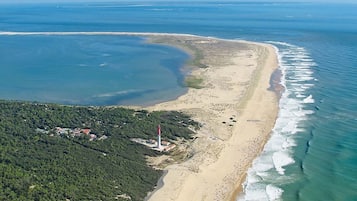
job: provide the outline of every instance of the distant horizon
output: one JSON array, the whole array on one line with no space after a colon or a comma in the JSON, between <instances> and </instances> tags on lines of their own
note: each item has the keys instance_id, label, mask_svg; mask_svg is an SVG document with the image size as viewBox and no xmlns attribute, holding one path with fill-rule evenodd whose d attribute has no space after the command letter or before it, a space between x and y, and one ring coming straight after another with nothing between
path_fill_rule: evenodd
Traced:
<instances>
[{"instance_id":1,"label":"distant horizon","mask_svg":"<svg viewBox=\"0 0 357 201\"><path fill-rule=\"evenodd\" d=\"M226 2L252 2L250 3L259 2L257 3L262 2L262 3L267 2L271 2L292 3L294 2L311 3L317 2L322 3L357 3L355 0L253 0L255 1L239 0L235 1L229 0L225 1L209 0L177 0L173 1L167 0L126 0L103 0L105 1L99 0L1 0L0 4L22 4L22 3L26 4L30 3L32 4L47 3L139 3L160 2L171 2L175 3L184 2L221 2L219 3Z\"/></svg>"}]
</instances>

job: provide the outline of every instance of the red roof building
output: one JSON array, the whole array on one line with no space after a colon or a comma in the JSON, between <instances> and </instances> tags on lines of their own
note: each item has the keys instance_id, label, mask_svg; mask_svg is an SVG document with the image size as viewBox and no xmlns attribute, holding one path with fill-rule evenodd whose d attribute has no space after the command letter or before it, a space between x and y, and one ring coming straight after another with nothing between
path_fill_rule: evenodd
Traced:
<instances>
[{"instance_id":1,"label":"red roof building","mask_svg":"<svg viewBox=\"0 0 357 201\"><path fill-rule=\"evenodd\" d=\"M86 134L84 135L89 135L91 130L92 129L85 128L87 129L81 129L81 133Z\"/></svg>"}]
</instances>

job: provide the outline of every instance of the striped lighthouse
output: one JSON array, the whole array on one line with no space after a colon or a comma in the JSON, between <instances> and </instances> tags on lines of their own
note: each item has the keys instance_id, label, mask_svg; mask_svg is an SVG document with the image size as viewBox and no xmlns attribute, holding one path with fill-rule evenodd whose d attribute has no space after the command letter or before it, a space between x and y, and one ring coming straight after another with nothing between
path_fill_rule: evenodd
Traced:
<instances>
[{"instance_id":1,"label":"striped lighthouse","mask_svg":"<svg viewBox=\"0 0 357 201\"><path fill-rule=\"evenodd\" d=\"M161 149L161 130L160 123L157 128L158 139L157 142L157 148L160 149Z\"/></svg>"}]
</instances>

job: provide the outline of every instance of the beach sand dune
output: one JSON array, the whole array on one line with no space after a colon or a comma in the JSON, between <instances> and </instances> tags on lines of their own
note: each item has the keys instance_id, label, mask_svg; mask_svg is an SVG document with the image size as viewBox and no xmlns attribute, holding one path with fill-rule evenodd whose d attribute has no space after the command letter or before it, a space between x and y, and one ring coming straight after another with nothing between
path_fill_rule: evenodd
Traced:
<instances>
[{"instance_id":1,"label":"beach sand dune","mask_svg":"<svg viewBox=\"0 0 357 201\"><path fill-rule=\"evenodd\" d=\"M254 159L260 152L268 138L276 120L278 109L278 97L273 91L269 91L270 77L277 68L277 56L274 47L264 44L241 41L233 41L202 37L179 35L158 36L151 36L150 42L170 44L183 49L193 55L191 75L194 79L202 81L197 88L189 88L188 93L175 100L148 107L149 110L178 110L189 114L203 125L196 135L196 139L189 145L194 155L182 163L170 165L165 168L166 172L162 179L163 185L149 195L147 199L152 201L187 200L199 201L204 200L211 201L233 200L241 190L241 185L244 180L246 172Z\"/></svg>"}]
</instances>

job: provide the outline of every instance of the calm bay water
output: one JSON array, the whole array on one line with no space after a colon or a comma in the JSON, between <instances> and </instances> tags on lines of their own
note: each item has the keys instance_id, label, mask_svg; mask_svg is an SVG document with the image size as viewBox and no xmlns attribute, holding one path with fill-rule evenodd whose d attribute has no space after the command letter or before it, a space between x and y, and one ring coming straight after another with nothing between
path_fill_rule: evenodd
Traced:
<instances>
[{"instance_id":1,"label":"calm bay water","mask_svg":"<svg viewBox=\"0 0 357 201\"><path fill-rule=\"evenodd\" d=\"M283 73L282 84L287 88L281 99L279 116L272 135L261 156L257 158L249 171L245 187L245 193L238 200L315 200L357 200L357 97L357 12L357 4L291 3L256 3L244 2L238 3L230 1L217 3L207 2L185 3L146 2L141 4L133 3L98 3L23 5L0 5L0 31L109 31L186 33L232 39L241 39L268 42L277 47L281 63L280 68ZM183 93L186 89L181 86L183 73L178 69L188 60L188 55L174 48L143 43L143 39L134 37L102 36L10 36L0 35L0 98L7 99L33 100L75 104L89 104L108 105L134 102L138 103L153 102L173 98Z\"/></svg>"},{"instance_id":2,"label":"calm bay water","mask_svg":"<svg viewBox=\"0 0 357 201\"><path fill-rule=\"evenodd\" d=\"M0 63L1 67L0 82L1 97L6 99L25 100L70 104L91 105L143 104L174 98L186 91L182 85L183 73L180 72L180 68L188 58L187 54L173 48L145 43L142 38L110 36L85 36L81 35L67 36L52 35L48 36L40 35L33 36L0 36L1 43L0 48Z\"/></svg>"}]
</instances>

